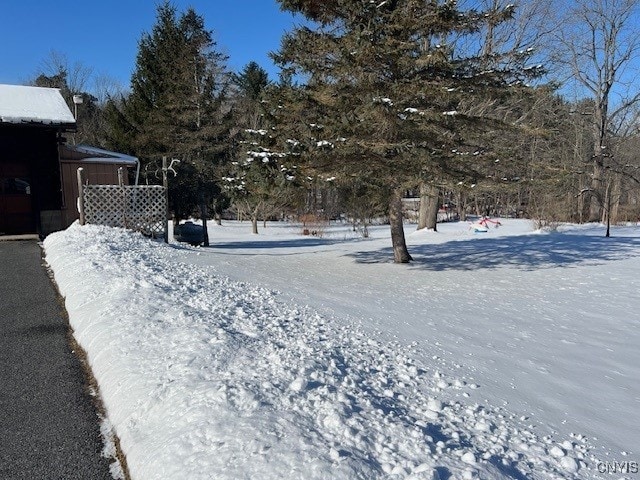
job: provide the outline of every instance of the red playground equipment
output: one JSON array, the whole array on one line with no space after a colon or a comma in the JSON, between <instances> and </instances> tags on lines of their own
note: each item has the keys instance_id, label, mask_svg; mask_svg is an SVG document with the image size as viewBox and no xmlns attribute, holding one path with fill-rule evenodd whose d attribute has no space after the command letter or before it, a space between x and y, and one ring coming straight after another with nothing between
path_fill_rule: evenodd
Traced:
<instances>
[{"instance_id":1,"label":"red playground equipment","mask_svg":"<svg viewBox=\"0 0 640 480\"><path fill-rule=\"evenodd\" d=\"M495 229L502 225L498 220L492 220L489 218L485 216L483 216L479 223L479 224L484 226L488 228L489 224L493 224Z\"/></svg>"},{"instance_id":2,"label":"red playground equipment","mask_svg":"<svg viewBox=\"0 0 640 480\"><path fill-rule=\"evenodd\" d=\"M474 229L474 233L483 233L488 232L489 226L493 225L495 229L502 225L498 220L493 220L485 216L483 216L479 222L470 224L470 229Z\"/></svg>"}]
</instances>

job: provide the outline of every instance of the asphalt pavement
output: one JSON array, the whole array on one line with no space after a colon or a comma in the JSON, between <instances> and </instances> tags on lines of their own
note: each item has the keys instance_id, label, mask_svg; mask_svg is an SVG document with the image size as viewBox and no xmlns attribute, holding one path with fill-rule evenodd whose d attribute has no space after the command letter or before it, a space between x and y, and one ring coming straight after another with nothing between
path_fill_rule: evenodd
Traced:
<instances>
[{"instance_id":1,"label":"asphalt pavement","mask_svg":"<svg viewBox=\"0 0 640 480\"><path fill-rule=\"evenodd\" d=\"M90 396L80 360L72 351L69 342L70 329L56 291L43 265L42 250L36 240L24 241L0 241L0 478L4 480L111 479L108 460L101 456L103 446L100 434L98 414Z\"/></svg>"}]
</instances>

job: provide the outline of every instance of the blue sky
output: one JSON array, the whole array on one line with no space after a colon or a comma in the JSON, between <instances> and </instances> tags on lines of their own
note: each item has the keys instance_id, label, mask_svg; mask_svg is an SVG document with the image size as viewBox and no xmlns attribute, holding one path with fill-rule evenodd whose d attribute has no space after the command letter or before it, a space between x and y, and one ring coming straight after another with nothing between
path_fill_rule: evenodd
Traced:
<instances>
[{"instance_id":1,"label":"blue sky","mask_svg":"<svg viewBox=\"0 0 640 480\"><path fill-rule=\"evenodd\" d=\"M127 88L135 64L138 42L143 32L149 32L155 22L157 1L149 0L61 0L57 2L45 0L3 0L0 24L4 45L0 50L0 83L25 84L42 71L42 65L52 51L65 55L71 65L77 62L93 69L94 74L111 76ZM205 19L206 28L213 31L219 49L229 56L228 67L236 72L253 59L269 72L272 79L276 79L277 71L268 57L268 52L279 49L281 36L294 25L294 19L289 13L281 12L278 3L274 0L172 0L180 13L190 6Z\"/></svg>"}]
</instances>

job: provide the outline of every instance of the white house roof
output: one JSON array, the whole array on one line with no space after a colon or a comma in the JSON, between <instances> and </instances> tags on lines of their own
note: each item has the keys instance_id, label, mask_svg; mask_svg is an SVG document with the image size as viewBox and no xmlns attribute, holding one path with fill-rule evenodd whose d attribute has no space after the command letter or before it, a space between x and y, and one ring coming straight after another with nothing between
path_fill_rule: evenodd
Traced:
<instances>
[{"instance_id":1,"label":"white house roof","mask_svg":"<svg viewBox=\"0 0 640 480\"><path fill-rule=\"evenodd\" d=\"M0 84L0 123L21 124L25 123L58 126L74 127L76 122L73 115L61 94L59 89L51 88L11 85Z\"/></svg>"}]
</instances>

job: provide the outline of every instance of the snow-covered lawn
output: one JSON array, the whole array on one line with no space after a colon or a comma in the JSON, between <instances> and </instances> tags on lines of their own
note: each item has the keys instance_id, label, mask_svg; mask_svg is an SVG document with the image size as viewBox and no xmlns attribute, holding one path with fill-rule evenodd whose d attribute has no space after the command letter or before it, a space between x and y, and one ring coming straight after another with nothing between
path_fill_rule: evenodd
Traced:
<instances>
[{"instance_id":1,"label":"snow-covered lawn","mask_svg":"<svg viewBox=\"0 0 640 480\"><path fill-rule=\"evenodd\" d=\"M134 479L337 478L493 479L624 478L598 472L615 463L634 467L640 459L640 227L614 227L612 239L604 239L602 226L566 226L558 233L536 233L528 221L504 220L501 228L474 235L465 223L439 224L439 232L415 232L407 225L408 242L415 261L409 265L392 265L387 226L372 229L372 239L360 239L345 226L327 228L324 238L302 237L300 227L276 223L252 237L249 224L210 225L211 248L165 245L119 229L75 225L45 239L46 258L64 297L76 338L87 352L111 421L118 435Z\"/></svg>"}]
</instances>

